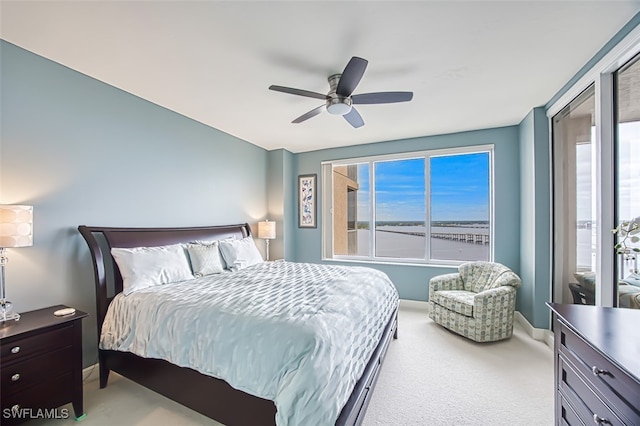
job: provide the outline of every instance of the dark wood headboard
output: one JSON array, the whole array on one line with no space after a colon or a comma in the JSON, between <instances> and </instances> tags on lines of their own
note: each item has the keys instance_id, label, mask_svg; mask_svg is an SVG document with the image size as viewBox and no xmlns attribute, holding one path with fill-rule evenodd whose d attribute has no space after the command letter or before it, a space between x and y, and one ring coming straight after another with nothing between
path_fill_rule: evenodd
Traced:
<instances>
[{"instance_id":1,"label":"dark wood headboard","mask_svg":"<svg viewBox=\"0 0 640 426\"><path fill-rule=\"evenodd\" d=\"M82 225L77 228L87 243L92 257L96 290L96 296L98 335L100 335L103 322L109 305L117 293L122 292L123 286L121 274L115 261L111 255L110 249L114 247L122 248L147 247L193 242L197 240L210 241L232 237L243 238L252 234L248 223L241 224L201 227L167 228L125 228L88 226Z\"/></svg>"}]
</instances>

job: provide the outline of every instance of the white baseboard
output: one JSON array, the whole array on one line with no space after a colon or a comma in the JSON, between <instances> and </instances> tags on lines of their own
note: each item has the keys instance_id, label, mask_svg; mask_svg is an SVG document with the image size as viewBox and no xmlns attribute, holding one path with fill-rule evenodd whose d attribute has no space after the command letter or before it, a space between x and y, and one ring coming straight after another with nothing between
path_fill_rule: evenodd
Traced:
<instances>
[{"instance_id":1,"label":"white baseboard","mask_svg":"<svg viewBox=\"0 0 640 426\"><path fill-rule=\"evenodd\" d=\"M550 330L537 328L533 327L526 318L519 311L515 311L514 319L522 326L529 336L538 341L542 341L552 348L553 348L553 334Z\"/></svg>"}]
</instances>

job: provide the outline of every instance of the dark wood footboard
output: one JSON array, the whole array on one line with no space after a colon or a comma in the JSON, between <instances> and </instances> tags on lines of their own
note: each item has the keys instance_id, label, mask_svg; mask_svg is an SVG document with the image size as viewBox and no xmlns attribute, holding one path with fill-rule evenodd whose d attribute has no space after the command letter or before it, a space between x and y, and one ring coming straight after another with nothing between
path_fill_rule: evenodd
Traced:
<instances>
[{"instance_id":1,"label":"dark wood footboard","mask_svg":"<svg viewBox=\"0 0 640 426\"><path fill-rule=\"evenodd\" d=\"M272 401L256 397L233 388L227 382L200 373L192 369L178 366L164 360L143 358L131 353L114 351L102 351L107 368L145 387L163 395L210 418L229 426L238 425L271 425L275 424L276 407Z\"/></svg>"}]
</instances>

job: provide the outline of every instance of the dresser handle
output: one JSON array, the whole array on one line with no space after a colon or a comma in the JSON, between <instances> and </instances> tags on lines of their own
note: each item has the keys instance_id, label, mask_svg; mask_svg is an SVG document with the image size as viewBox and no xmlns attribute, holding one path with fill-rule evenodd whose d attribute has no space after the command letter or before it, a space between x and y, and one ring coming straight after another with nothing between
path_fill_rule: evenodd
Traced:
<instances>
[{"instance_id":1,"label":"dresser handle","mask_svg":"<svg viewBox=\"0 0 640 426\"><path fill-rule=\"evenodd\" d=\"M609 424L610 426L611 422L608 419L599 417L597 414L594 414L593 417L594 423L598 425L605 425Z\"/></svg>"},{"instance_id":2,"label":"dresser handle","mask_svg":"<svg viewBox=\"0 0 640 426\"><path fill-rule=\"evenodd\" d=\"M14 382L18 381L20 378L21 377L19 373L17 373L11 376L11 380Z\"/></svg>"},{"instance_id":3,"label":"dresser handle","mask_svg":"<svg viewBox=\"0 0 640 426\"><path fill-rule=\"evenodd\" d=\"M20 352L20 346L16 346L11 349L11 353L14 354L16 354Z\"/></svg>"},{"instance_id":4,"label":"dresser handle","mask_svg":"<svg viewBox=\"0 0 640 426\"><path fill-rule=\"evenodd\" d=\"M603 370L596 367L597 366L592 366L592 370L593 374L597 376L603 375L607 375L610 373L606 370Z\"/></svg>"}]
</instances>

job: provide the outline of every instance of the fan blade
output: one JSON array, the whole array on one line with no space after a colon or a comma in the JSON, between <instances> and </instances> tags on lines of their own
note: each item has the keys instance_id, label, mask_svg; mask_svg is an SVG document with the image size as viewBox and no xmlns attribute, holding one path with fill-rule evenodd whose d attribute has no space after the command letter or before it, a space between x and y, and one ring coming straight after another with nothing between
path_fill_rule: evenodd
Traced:
<instances>
[{"instance_id":1,"label":"fan blade","mask_svg":"<svg viewBox=\"0 0 640 426\"><path fill-rule=\"evenodd\" d=\"M347 97L351 95L360 81L366 69L368 62L367 60L353 56L343 71L336 89L336 93L340 96Z\"/></svg>"},{"instance_id":2,"label":"fan blade","mask_svg":"<svg viewBox=\"0 0 640 426\"><path fill-rule=\"evenodd\" d=\"M290 94L302 96L319 99L324 100L328 99L328 96L323 94L318 93L305 90L286 87L274 85L272 85L268 88L271 90L277 91Z\"/></svg>"},{"instance_id":3,"label":"fan blade","mask_svg":"<svg viewBox=\"0 0 640 426\"><path fill-rule=\"evenodd\" d=\"M309 119L321 113L322 109L326 107L325 105L322 105L306 113L292 121L292 123L300 123Z\"/></svg>"},{"instance_id":4,"label":"fan blade","mask_svg":"<svg viewBox=\"0 0 640 426\"><path fill-rule=\"evenodd\" d=\"M352 108L350 112L344 115L343 116L347 122L349 122L354 128L358 128L364 126L364 122L361 116L357 111L355 108Z\"/></svg>"},{"instance_id":5,"label":"fan blade","mask_svg":"<svg viewBox=\"0 0 640 426\"><path fill-rule=\"evenodd\" d=\"M351 98L353 104L376 104L393 103L411 101L413 96L413 92L376 92L372 93L368 93L353 95Z\"/></svg>"}]
</instances>

